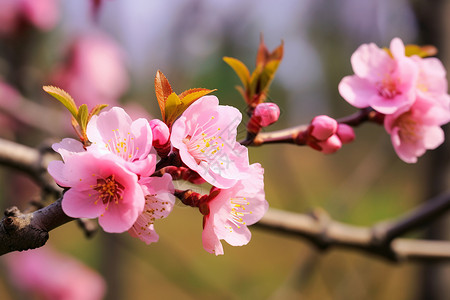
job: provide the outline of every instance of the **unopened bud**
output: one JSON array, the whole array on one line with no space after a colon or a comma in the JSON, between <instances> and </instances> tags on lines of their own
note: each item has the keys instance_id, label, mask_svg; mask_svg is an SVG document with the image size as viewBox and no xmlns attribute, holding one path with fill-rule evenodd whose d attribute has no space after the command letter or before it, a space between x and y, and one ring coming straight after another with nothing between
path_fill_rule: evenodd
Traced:
<instances>
[{"instance_id":1,"label":"unopened bud","mask_svg":"<svg viewBox=\"0 0 450 300\"><path fill-rule=\"evenodd\" d=\"M318 116L317 116L311 121L309 131L310 135L320 141L325 141L337 132L338 124L336 120L332 118L325 115L320 115Z\"/></svg>"},{"instance_id":2,"label":"unopened bud","mask_svg":"<svg viewBox=\"0 0 450 300\"><path fill-rule=\"evenodd\" d=\"M162 121L158 119L153 119L149 121L151 128L153 136L153 144L161 145L165 145L168 141L170 136L170 132L169 129L166 124Z\"/></svg>"},{"instance_id":3,"label":"unopened bud","mask_svg":"<svg viewBox=\"0 0 450 300\"><path fill-rule=\"evenodd\" d=\"M338 136L335 134L324 141L318 142L318 144L321 149L320 151L325 154L331 154L337 151L342 147L342 143Z\"/></svg>"},{"instance_id":4,"label":"unopened bud","mask_svg":"<svg viewBox=\"0 0 450 300\"><path fill-rule=\"evenodd\" d=\"M344 124L340 124L339 123L338 128L336 133L343 144L346 144L352 142L355 138L355 134L353 129L351 126Z\"/></svg>"},{"instance_id":5,"label":"unopened bud","mask_svg":"<svg viewBox=\"0 0 450 300\"><path fill-rule=\"evenodd\" d=\"M274 103L261 103L256 106L256 107L253 114L254 116L259 117L260 122L259 124L263 127L269 126L270 125L276 122L279 118L280 114L280 110L278 106Z\"/></svg>"}]
</instances>

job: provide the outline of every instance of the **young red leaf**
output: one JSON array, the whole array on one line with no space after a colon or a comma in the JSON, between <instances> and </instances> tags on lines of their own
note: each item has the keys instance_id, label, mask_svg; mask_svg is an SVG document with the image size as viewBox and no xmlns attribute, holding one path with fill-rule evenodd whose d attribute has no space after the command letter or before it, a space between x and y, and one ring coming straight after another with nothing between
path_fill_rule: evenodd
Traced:
<instances>
[{"instance_id":1,"label":"young red leaf","mask_svg":"<svg viewBox=\"0 0 450 300\"><path fill-rule=\"evenodd\" d=\"M157 99L160 109L163 120L164 122L165 120L166 113L165 111L166 103L167 99L173 92L169 82L162 72L159 69L156 74L154 82L155 86L155 91Z\"/></svg>"}]
</instances>

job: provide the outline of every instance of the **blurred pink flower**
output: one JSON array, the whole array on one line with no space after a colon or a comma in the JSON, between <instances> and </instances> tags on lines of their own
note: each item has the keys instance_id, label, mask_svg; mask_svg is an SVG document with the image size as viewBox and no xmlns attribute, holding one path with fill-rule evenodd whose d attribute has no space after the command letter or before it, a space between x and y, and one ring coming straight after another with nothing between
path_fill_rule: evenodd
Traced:
<instances>
[{"instance_id":1,"label":"blurred pink flower","mask_svg":"<svg viewBox=\"0 0 450 300\"><path fill-rule=\"evenodd\" d=\"M18 30L20 25L24 22L28 23L44 31L51 30L58 23L60 16L59 0L0 0L0 34L8 35L13 33Z\"/></svg>"},{"instance_id":2,"label":"blurred pink flower","mask_svg":"<svg viewBox=\"0 0 450 300\"><path fill-rule=\"evenodd\" d=\"M161 177L148 177L142 178L139 182L144 190L145 200L145 205L143 213L139 216L137 220L128 232L132 236L138 238L147 244L158 241L159 237L154 228L154 224L155 220L167 217L172 210L175 202L174 189L172 182L172 178L169 174L165 174Z\"/></svg>"},{"instance_id":3,"label":"blurred pink flower","mask_svg":"<svg viewBox=\"0 0 450 300\"><path fill-rule=\"evenodd\" d=\"M450 96L447 94L448 90L448 85L446 75L446 71L442 63L439 59L433 57L425 58L421 58L417 56L412 56L413 61L417 64L419 71L418 79L416 87L418 96L422 98L426 98L432 101L445 107L449 107L450 103Z\"/></svg>"},{"instance_id":4,"label":"blurred pink flower","mask_svg":"<svg viewBox=\"0 0 450 300\"><path fill-rule=\"evenodd\" d=\"M88 152L92 149L105 153L112 153L124 160L124 164L131 172L144 176L149 176L155 171L156 161L156 154L152 149L152 131L148 121L142 118L133 121L123 109L118 107L114 107L107 111L102 112L98 115L93 116L87 127L87 136L92 145L88 147Z\"/></svg>"},{"instance_id":5,"label":"blurred pink flower","mask_svg":"<svg viewBox=\"0 0 450 300\"><path fill-rule=\"evenodd\" d=\"M216 96L206 96L201 98L188 107L179 119L173 124L171 138L171 142L173 147L178 149L182 160L189 168L195 171L204 179L209 183L219 188L230 188L239 180L248 177L249 164L247 148L241 145L236 141L237 127L241 121L242 115L236 108L229 106L221 106Z\"/></svg>"},{"instance_id":6,"label":"blurred pink flower","mask_svg":"<svg viewBox=\"0 0 450 300\"><path fill-rule=\"evenodd\" d=\"M47 246L37 249L20 252L9 253L5 257L6 264L10 275L11 281L18 289L26 291L30 295L36 296L40 299L51 300L102 300L105 294L106 284L102 277L94 271L73 258L58 253Z\"/></svg>"},{"instance_id":7,"label":"blurred pink flower","mask_svg":"<svg viewBox=\"0 0 450 300\"><path fill-rule=\"evenodd\" d=\"M260 220L268 209L268 203L265 199L263 176L264 170L258 163L250 165L250 177L239 181L236 185L228 189L219 190L218 194L206 203L207 208L200 206L200 210L204 215L204 227L202 235L203 246L206 251L219 255L223 254L223 247L220 240L224 240L231 245L236 246L241 246L247 244L251 238L251 233L247 227L255 223Z\"/></svg>"},{"instance_id":8,"label":"blurred pink flower","mask_svg":"<svg viewBox=\"0 0 450 300\"><path fill-rule=\"evenodd\" d=\"M404 107L409 108L415 101L416 88L418 75L418 68L416 63L409 57L405 57L405 49L402 41L398 38L394 38L391 42L390 49L392 56L386 51L377 47L375 44L365 44L360 46L351 57L351 62L355 75L343 77L339 85L339 91L342 97L353 106L360 108L371 107L377 111L384 114L391 114Z\"/></svg>"},{"instance_id":9,"label":"blurred pink flower","mask_svg":"<svg viewBox=\"0 0 450 300\"><path fill-rule=\"evenodd\" d=\"M404 161L408 163L416 163L418 157L424 154L427 149L434 149L444 142L444 133L440 126L450 122L450 110L439 105L430 99L418 97L413 106L408 110L398 111L397 113L385 116L385 126L386 130L391 136L391 140L394 148L398 156Z\"/></svg>"},{"instance_id":10,"label":"blurred pink flower","mask_svg":"<svg viewBox=\"0 0 450 300\"><path fill-rule=\"evenodd\" d=\"M62 156L65 162L57 161L51 161L48 167L48 172L60 186L71 188L64 193L62 204L63 211L69 216L76 218L99 218L99 225L107 232L123 232L130 229L144 209L145 199L142 189L138 182L138 176L124 168L123 163L119 157L110 153L105 154L97 151L91 151L77 152L72 149L55 148ZM69 139L65 139L59 146L64 147Z\"/></svg>"},{"instance_id":11,"label":"blurred pink flower","mask_svg":"<svg viewBox=\"0 0 450 300\"><path fill-rule=\"evenodd\" d=\"M75 40L70 48L67 63L60 66L54 73L52 83L62 88L72 95L76 102L80 104L87 104L89 108L99 104L117 105L119 99L128 87L129 81L125 63L124 54L115 41L104 34L98 32L84 35Z\"/></svg>"},{"instance_id":12,"label":"blurred pink flower","mask_svg":"<svg viewBox=\"0 0 450 300\"><path fill-rule=\"evenodd\" d=\"M264 103L261 103L257 105L254 111L254 116L258 118L259 118L259 124L263 127L269 126L277 121L280 115L280 110L277 104L273 103L269 103L268 102Z\"/></svg>"}]
</instances>

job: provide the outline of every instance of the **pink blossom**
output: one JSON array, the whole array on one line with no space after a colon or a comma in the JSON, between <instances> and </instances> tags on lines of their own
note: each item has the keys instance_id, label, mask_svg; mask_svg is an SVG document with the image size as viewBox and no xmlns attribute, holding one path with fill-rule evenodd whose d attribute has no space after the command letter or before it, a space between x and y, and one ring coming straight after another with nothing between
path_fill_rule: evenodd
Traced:
<instances>
[{"instance_id":1,"label":"pink blossom","mask_svg":"<svg viewBox=\"0 0 450 300\"><path fill-rule=\"evenodd\" d=\"M384 50L379 48L374 44L365 44L359 47L351 57L351 62L355 75L344 77L339 85L339 91L342 97L353 106L360 108L371 107L377 111L384 114L391 114L404 107L409 108L415 101L416 88L418 75L418 67L411 58L405 56L405 49L402 41L398 38L394 38L390 46L391 56Z\"/></svg>"},{"instance_id":2,"label":"pink blossom","mask_svg":"<svg viewBox=\"0 0 450 300\"><path fill-rule=\"evenodd\" d=\"M398 156L404 161L408 163L416 163L418 157L424 154L427 149L434 149L444 142L444 133L440 126L450 122L450 110L439 105L427 98L418 97L413 106L408 110L398 111L397 113L385 116L385 126L386 130L391 136L391 140L394 148Z\"/></svg>"},{"instance_id":3,"label":"pink blossom","mask_svg":"<svg viewBox=\"0 0 450 300\"><path fill-rule=\"evenodd\" d=\"M22 10L25 17L29 22L38 28L46 31L52 29L57 23L60 17L59 0L22 0Z\"/></svg>"},{"instance_id":4,"label":"pink blossom","mask_svg":"<svg viewBox=\"0 0 450 300\"><path fill-rule=\"evenodd\" d=\"M105 294L106 284L102 277L94 271L73 258L64 255L53 250L49 246L45 246L37 249L20 252L15 252L7 254L5 262L9 272L12 284L18 289L26 291L29 295L35 296L39 299L52 300L102 300Z\"/></svg>"},{"instance_id":5,"label":"pink blossom","mask_svg":"<svg viewBox=\"0 0 450 300\"><path fill-rule=\"evenodd\" d=\"M418 96L422 98L426 98L448 108L450 104L450 96L447 94L448 90L448 85L446 75L446 71L442 63L439 59L430 57L431 58L421 58L417 56L413 56L412 59L417 65L419 69L419 73L416 88Z\"/></svg>"},{"instance_id":6,"label":"pink blossom","mask_svg":"<svg viewBox=\"0 0 450 300\"><path fill-rule=\"evenodd\" d=\"M323 141L327 139L337 132L338 124L336 120L328 116L324 115L319 115L321 116L317 116L311 121L309 131L310 129L310 135L320 141Z\"/></svg>"},{"instance_id":7,"label":"pink blossom","mask_svg":"<svg viewBox=\"0 0 450 300\"><path fill-rule=\"evenodd\" d=\"M112 105L117 105L119 99L128 87L129 82L125 64L124 54L118 44L108 36L102 33L96 32L88 35L84 35L75 40L69 50L67 62L54 71L52 84L62 88L72 95L77 102L87 104L89 108L101 103Z\"/></svg>"},{"instance_id":8,"label":"pink blossom","mask_svg":"<svg viewBox=\"0 0 450 300\"><path fill-rule=\"evenodd\" d=\"M124 160L125 166L131 171L139 175L148 176L154 172L156 164L156 154L152 151L152 130L147 120L142 118L133 121L123 109L118 107L113 107L108 111L100 113L100 115L92 117L87 127L87 135L92 145L88 147L88 151L92 148L105 153L112 153Z\"/></svg>"},{"instance_id":9,"label":"pink blossom","mask_svg":"<svg viewBox=\"0 0 450 300\"><path fill-rule=\"evenodd\" d=\"M179 119L173 124L171 138L171 142L173 147L179 150L182 161L191 169L195 171L204 179L209 183L220 188L229 188L235 184L239 180L248 177L249 164L248 157L248 149L236 142L237 127L241 121L242 115L235 107L217 105L219 102L216 96L206 96L201 98L188 107Z\"/></svg>"},{"instance_id":10,"label":"pink blossom","mask_svg":"<svg viewBox=\"0 0 450 300\"><path fill-rule=\"evenodd\" d=\"M172 178L169 174L165 174L161 177L148 177L142 178L139 182L143 189L145 197L145 206L143 211L129 231L130 235L138 238L147 244L158 241L159 237L154 228L154 224L155 220L167 217L172 210L175 202L174 189L172 182Z\"/></svg>"},{"instance_id":11,"label":"pink blossom","mask_svg":"<svg viewBox=\"0 0 450 300\"><path fill-rule=\"evenodd\" d=\"M57 23L60 17L59 0L0 0L0 34L8 35L16 32L24 21L44 31L51 30Z\"/></svg>"},{"instance_id":12,"label":"pink blossom","mask_svg":"<svg viewBox=\"0 0 450 300\"><path fill-rule=\"evenodd\" d=\"M254 111L254 116L258 118L259 118L259 124L263 127L269 126L277 121L280 115L280 110L278 106L274 103L261 103L256 106L256 107Z\"/></svg>"},{"instance_id":13,"label":"pink blossom","mask_svg":"<svg viewBox=\"0 0 450 300\"><path fill-rule=\"evenodd\" d=\"M355 139L355 135L354 131L352 127L348 125L339 123L341 124L338 124L337 132L336 133L339 138L343 144L351 143Z\"/></svg>"},{"instance_id":14,"label":"pink blossom","mask_svg":"<svg viewBox=\"0 0 450 300\"><path fill-rule=\"evenodd\" d=\"M260 164L252 164L250 167L251 173L249 178L238 181L235 186L228 189L219 190L219 194L207 203L208 209L200 207L200 210L204 212L204 228L202 236L204 250L219 255L224 253L220 240L224 240L231 245L236 246L241 246L247 244L251 238L251 233L247 227L259 221L268 209L268 203L265 199L263 176L264 171Z\"/></svg>"},{"instance_id":15,"label":"pink blossom","mask_svg":"<svg viewBox=\"0 0 450 300\"><path fill-rule=\"evenodd\" d=\"M69 216L75 218L99 218L99 225L107 232L123 232L131 228L143 210L145 202L143 191L139 184L137 175L124 168L123 163L118 156L108 153L104 153L93 151L76 152L60 148L59 151L63 157L64 161L51 161L48 167L49 173L60 186L71 188L65 192L62 202L63 211Z\"/></svg>"}]
</instances>

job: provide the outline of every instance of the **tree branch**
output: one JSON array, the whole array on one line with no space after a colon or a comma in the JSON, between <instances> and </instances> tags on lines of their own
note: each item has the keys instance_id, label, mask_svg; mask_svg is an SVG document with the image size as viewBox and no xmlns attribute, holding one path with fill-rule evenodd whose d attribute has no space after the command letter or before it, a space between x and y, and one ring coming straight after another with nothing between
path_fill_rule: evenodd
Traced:
<instances>
[{"instance_id":1,"label":"tree branch","mask_svg":"<svg viewBox=\"0 0 450 300\"><path fill-rule=\"evenodd\" d=\"M14 251L20 251L38 248L45 244L49 237L48 232L74 219L69 217L63 213L61 205L61 198L59 200L49 205L32 213L22 214L17 207L10 208L5 211L5 215L0 224L0 255L2 255Z\"/></svg>"}]
</instances>

